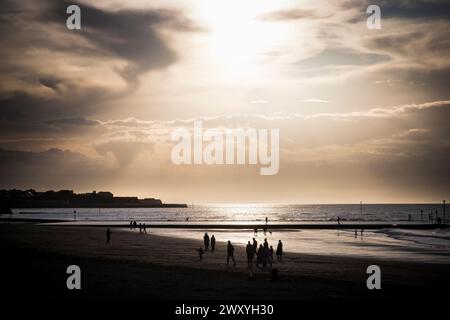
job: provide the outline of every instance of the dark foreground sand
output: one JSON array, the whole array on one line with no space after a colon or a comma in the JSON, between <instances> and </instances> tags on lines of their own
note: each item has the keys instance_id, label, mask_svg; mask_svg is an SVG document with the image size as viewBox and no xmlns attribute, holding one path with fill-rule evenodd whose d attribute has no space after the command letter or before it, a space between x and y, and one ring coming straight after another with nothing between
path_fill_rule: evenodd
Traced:
<instances>
[{"instance_id":1,"label":"dark foreground sand","mask_svg":"<svg viewBox=\"0 0 450 320\"><path fill-rule=\"evenodd\" d=\"M286 253L283 263L274 263L283 277L280 281L270 281L270 268L263 270L251 269L255 274L255 281L247 280L249 270L246 265L244 247L236 247L237 267L226 265L226 243L218 242L216 251L206 253L200 262L196 250L203 241L184 240L114 229L111 244L105 244L105 228L2 224L0 228L1 270L2 289L12 297L51 299L254 299L360 300L374 299L401 300L410 299L419 300L442 299L450 279L449 265L399 262L327 256L292 254ZM366 267L372 264L380 265L382 272L382 290L368 290L366 286ZM82 290L66 290L66 267L73 264L80 266L82 273Z\"/></svg>"}]
</instances>

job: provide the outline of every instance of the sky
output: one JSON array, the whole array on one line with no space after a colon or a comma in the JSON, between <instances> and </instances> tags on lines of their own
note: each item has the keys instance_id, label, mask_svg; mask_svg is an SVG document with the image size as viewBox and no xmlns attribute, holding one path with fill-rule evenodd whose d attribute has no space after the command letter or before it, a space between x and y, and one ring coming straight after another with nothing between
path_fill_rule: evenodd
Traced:
<instances>
[{"instance_id":1,"label":"sky","mask_svg":"<svg viewBox=\"0 0 450 320\"><path fill-rule=\"evenodd\" d=\"M206 203L349 203L401 203L440 202L450 195L450 89L450 3L446 1L381 1L331 0L327 1L259 0L216 0L56 1L2 0L0 6L0 188L48 190L71 189L82 192L107 190L122 196L157 197L166 202ZM205 128L258 129L280 129L280 165L277 175L261 176L256 165L174 165L171 160L171 133L180 128L192 129L195 120L202 120ZM76 3L81 9L81 30L69 30L66 26L66 7ZM381 8L381 29L368 29L366 8L373 3Z\"/></svg>"}]
</instances>

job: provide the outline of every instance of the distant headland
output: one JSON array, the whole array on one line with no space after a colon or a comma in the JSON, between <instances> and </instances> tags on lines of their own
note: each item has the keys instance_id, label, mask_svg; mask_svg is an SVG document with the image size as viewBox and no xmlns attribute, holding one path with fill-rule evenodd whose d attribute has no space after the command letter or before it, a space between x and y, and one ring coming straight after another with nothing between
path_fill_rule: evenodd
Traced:
<instances>
[{"instance_id":1,"label":"distant headland","mask_svg":"<svg viewBox=\"0 0 450 320\"><path fill-rule=\"evenodd\" d=\"M102 191L98 192L94 191L90 193L76 193L72 190L63 190L55 191L51 190L43 192L39 192L32 189L24 190L11 189L13 190L0 190L0 207L9 208L186 208L187 204L179 204L163 203L160 199L152 198L148 198L140 199L134 196L128 197L120 197L114 196L110 191Z\"/></svg>"}]
</instances>

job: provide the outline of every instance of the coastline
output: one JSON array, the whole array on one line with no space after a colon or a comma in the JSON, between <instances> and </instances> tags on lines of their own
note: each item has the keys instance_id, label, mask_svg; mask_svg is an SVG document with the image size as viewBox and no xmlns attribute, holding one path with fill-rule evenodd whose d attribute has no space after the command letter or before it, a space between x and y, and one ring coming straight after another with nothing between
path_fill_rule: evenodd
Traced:
<instances>
[{"instance_id":1,"label":"coastline","mask_svg":"<svg viewBox=\"0 0 450 320\"><path fill-rule=\"evenodd\" d=\"M446 265L436 265L427 263L388 261L374 259L291 253L286 252L283 263L274 263L283 277L280 281L270 281L270 268L263 270L252 269L256 280L247 281L249 270L246 265L244 247L236 244L236 267L226 265L226 249L222 238L218 240L215 253L207 252L200 262L196 251L203 241L166 237L136 232L114 229L110 245L105 243L105 228L63 227L24 224L26 225L0 225L0 241L5 261L2 282L9 291L42 299L62 299L66 298L93 299L188 299L276 299L324 300L335 299L343 300L388 299L439 299L450 278L450 268ZM66 274L64 269L71 264L79 264L83 274L83 289L78 292L68 291L65 287ZM382 290L368 290L366 286L366 267L372 264L380 265L383 273Z\"/></svg>"}]
</instances>

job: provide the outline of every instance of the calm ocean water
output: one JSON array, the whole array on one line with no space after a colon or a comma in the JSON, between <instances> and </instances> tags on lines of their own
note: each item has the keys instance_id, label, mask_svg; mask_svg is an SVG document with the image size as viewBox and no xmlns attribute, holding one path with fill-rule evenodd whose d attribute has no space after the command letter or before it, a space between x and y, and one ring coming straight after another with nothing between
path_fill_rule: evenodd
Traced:
<instances>
[{"instance_id":1,"label":"calm ocean water","mask_svg":"<svg viewBox=\"0 0 450 320\"><path fill-rule=\"evenodd\" d=\"M227 204L195 205L184 208L120 208L116 209L106 208L74 208L48 209L44 208L28 209L13 209L16 218L31 218L72 220L76 209L77 221L127 221L131 220L144 221L185 221L188 216L190 221L263 221L267 215L269 221L287 222L292 221L325 221L336 220L338 216L344 221L407 221L410 214L412 220L418 222L423 221L428 222L431 213L434 220L437 216L443 218L443 204L363 204L361 211L360 204L300 205L243 204ZM450 214L447 207L447 221Z\"/></svg>"},{"instance_id":2,"label":"calm ocean water","mask_svg":"<svg viewBox=\"0 0 450 320\"><path fill-rule=\"evenodd\" d=\"M197 221L210 222L233 222L264 221L266 216L272 222L307 222L336 221L338 216L344 221L389 222L408 221L410 214L412 223L430 223L429 215L443 217L443 204L368 204L362 206L362 212L359 204L341 205L282 205L252 204L246 205L216 204L214 205L194 205L188 208L183 208L95 209L78 208L50 209L41 208L33 209L13 209L15 218L28 218L53 219L73 221L75 209L77 223L90 222L102 225L106 222L135 220L139 222L184 221L189 217L189 222ZM256 237L260 243L266 236L271 244L281 240L285 243L286 252L373 257L406 261L417 261L450 264L450 229L410 230L388 228L380 230L366 230L363 235L354 236L354 230L275 230L265 235L260 231ZM230 240L234 243L243 245L254 236L252 230L235 230L153 229L148 233L174 237L196 239L201 243L204 232L209 231L220 241ZM450 213L447 209L447 218Z\"/></svg>"}]
</instances>

